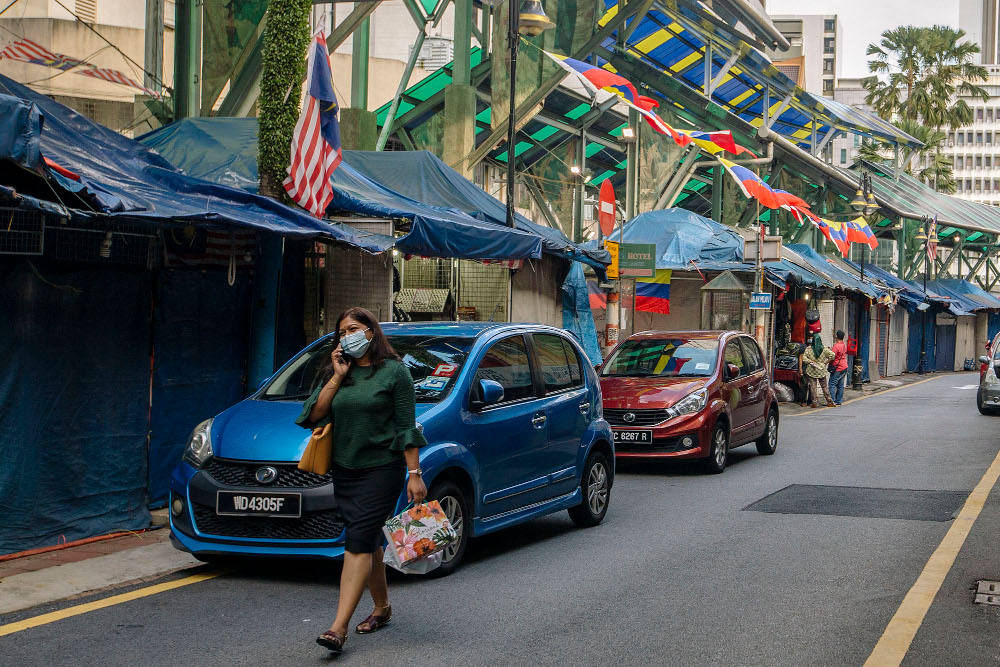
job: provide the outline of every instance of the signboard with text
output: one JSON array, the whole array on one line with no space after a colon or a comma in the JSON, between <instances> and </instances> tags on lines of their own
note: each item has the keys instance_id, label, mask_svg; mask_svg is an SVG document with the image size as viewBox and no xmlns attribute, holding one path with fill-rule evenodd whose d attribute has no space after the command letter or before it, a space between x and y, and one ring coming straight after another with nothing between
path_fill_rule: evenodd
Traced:
<instances>
[{"instance_id":1,"label":"signboard with text","mask_svg":"<svg viewBox=\"0 0 1000 667\"><path fill-rule=\"evenodd\" d=\"M618 256L618 267L622 277L655 277L656 244L622 243Z\"/></svg>"},{"instance_id":2,"label":"signboard with text","mask_svg":"<svg viewBox=\"0 0 1000 667\"><path fill-rule=\"evenodd\" d=\"M767 292L761 292L759 293L753 293L750 300L749 307L752 310L760 309L765 310L769 310L771 307L771 293Z\"/></svg>"}]
</instances>

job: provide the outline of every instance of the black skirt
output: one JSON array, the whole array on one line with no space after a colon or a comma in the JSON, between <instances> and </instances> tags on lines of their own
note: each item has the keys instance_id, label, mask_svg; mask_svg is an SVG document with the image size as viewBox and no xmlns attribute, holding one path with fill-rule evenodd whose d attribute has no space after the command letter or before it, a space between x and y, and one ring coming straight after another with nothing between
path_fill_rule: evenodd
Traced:
<instances>
[{"instance_id":1,"label":"black skirt","mask_svg":"<svg viewBox=\"0 0 1000 667\"><path fill-rule=\"evenodd\" d=\"M335 500L346 524L346 533L345 550L356 554L373 553L382 545L383 535L382 528L387 519L391 517L405 485L405 464L401 461L375 467L356 469L345 468L334 464L332 468Z\"/></svg>"}]
</instances>

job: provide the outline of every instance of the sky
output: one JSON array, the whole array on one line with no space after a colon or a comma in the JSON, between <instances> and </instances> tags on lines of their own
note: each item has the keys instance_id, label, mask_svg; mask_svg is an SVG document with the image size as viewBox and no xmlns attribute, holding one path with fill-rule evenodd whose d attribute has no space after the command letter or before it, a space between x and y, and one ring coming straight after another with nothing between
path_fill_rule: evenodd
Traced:
<instances>
[{"instance_id":1,"label":"sky","mask_svg":"<svg viewBox=\"0 0 1000 667\"><path fill-rule=\"evenodd\" d=\"M958 0L765 0L768 15L792 15L837 14L843 31L843 42L841 46L841 60L838 76L844 78L854 78L868 75L866 49L868 44L878 41L882 31L904 24L922 26L929 26L937 24L958 26Z\"/></svg>"}]
</instances>

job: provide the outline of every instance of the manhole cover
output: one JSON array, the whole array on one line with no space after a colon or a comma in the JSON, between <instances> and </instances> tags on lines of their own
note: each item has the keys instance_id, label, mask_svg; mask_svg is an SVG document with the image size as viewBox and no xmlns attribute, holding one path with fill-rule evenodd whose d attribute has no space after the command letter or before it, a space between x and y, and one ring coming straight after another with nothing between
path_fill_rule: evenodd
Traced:
<instances>
[{"instance_id":1,"label":"manhole cover","mask_svg":"<svg viewBox=\"0 0 1000 667\"><path fill-rule=\"evenodd\" d=\"M1000 582L981 580L978 583L977 592L975 598L975 603L987 605L1000 606Z\"/></svg>"},{"instance_id":2,"label":"manhole cover","mask_svg":"<svg viewBox=\"0 0 1000 667\"><path fill-rule=\"evenodd\" d=\"M788 514L804 514L931 521L950 521L964 502L966 496L965 492L926 490L878 488L793 484L745 507L744 511L753 511Z\"/></svg>"}]
</instances>

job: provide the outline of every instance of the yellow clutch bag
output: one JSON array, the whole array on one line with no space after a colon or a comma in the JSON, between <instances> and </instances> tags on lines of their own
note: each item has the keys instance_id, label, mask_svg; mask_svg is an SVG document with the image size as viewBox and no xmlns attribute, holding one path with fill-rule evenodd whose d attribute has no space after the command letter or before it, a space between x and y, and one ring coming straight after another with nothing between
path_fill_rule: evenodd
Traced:
<instances>
[{"instance_id":1,"label":"yellow clutch bag","mask_svg":"<svg viewBox=\"0 0 1000 667\"><path fill-rule=\"evenodd\" d=\"M330 469L332 454L332 425L328 424L322 427L313 429L312 435L297 467L302 470L324 476Z\"/></svg>"}]
</instances>

